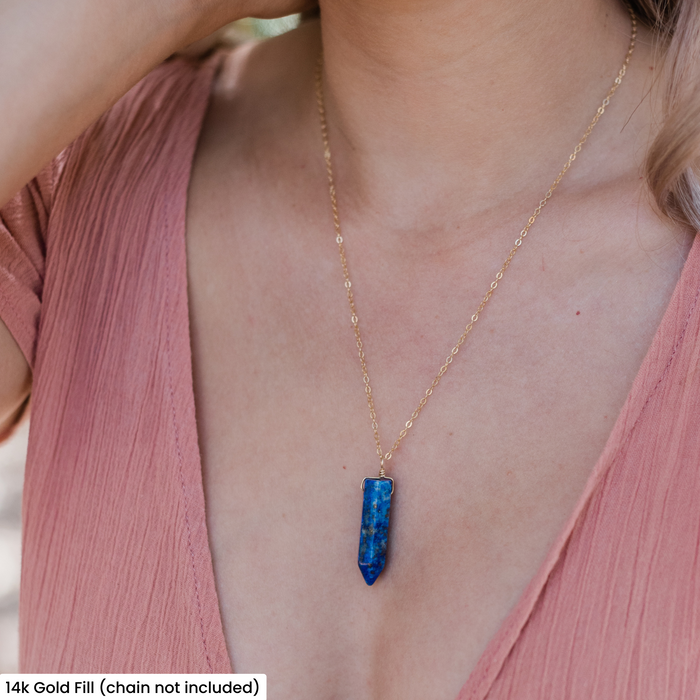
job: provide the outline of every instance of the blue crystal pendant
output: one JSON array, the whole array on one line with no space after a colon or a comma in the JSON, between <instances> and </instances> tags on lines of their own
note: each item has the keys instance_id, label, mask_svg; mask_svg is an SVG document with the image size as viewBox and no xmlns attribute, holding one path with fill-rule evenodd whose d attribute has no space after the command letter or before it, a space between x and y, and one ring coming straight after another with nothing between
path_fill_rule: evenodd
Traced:
<instances>
[{"instance_id":1,"label":"blue crystal pendant","mask_svg":"<svg viewBox=\"0 0 700 700\"><path fill-rule=\"evenodd\" d=\"M376 580L384 568L386 559L391 498L394 488L393 479L384 477L378 478L364 478L362 485L364 493L358 564L366 583L371 586Z\"/></svg>"}]
</instances>

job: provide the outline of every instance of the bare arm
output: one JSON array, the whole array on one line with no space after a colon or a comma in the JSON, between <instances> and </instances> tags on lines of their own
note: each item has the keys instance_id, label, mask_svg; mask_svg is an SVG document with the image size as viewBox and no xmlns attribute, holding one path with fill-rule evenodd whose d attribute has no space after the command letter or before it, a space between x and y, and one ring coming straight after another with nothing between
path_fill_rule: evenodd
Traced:
<instances>
[{"instance_id":1,"label":"bare arm","mask_svg":"<svg viewBox=\"0 0 700 700\"><path fill-rule=\"evenodd\" d=\"M248 16L279 16L301 10L308 2L300 0L85 0L1 0L0 5L0 208L44 166L155 66L171 54L236 19ZM4 323L0 322L0 434L14 416L29 392L31 371Z\"/></svg>"},{"instance_id":2,"label":"bare arm","mask_svg":"<svg viewBox=\"0 0 700 700\"><path fill-rule=\"evenodd\" d=\"M7 429L14 421L16 415L29 393L31 384L31 374L26 361L19 347L11 335L5 324L0 319L0 437L4 434Z\"/></svg>"},{"instance_id":3,"label":"bare arm","mask_svg":"<svg viewBox=\"0 0 700 700\"><path fill-rule=\"evenodd\" d=\"M0 207L53 157L74 139L144 75L173 52L238 18L251 15L270 16L294 12L305 4L298 0L101 0L4 0L0 5L0 165Z\"/></svg>"}]
</instances>

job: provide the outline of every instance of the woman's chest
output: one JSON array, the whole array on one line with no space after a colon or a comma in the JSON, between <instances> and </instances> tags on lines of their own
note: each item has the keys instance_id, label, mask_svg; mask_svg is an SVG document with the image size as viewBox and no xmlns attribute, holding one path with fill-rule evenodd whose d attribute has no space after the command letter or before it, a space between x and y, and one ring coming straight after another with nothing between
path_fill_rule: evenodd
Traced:
<instances>
[{"instance_id":1,"label":"woman's chest","mask_svg":"<svg viewBox=\"0 0 700 700\"><path fill-rule=\"evenodd\" d=\"M197 412L211 546L225 632L236 670L265 672L288 696L304 684L319 696L368 697L455 696L486 647L539 568L575 506L617 418L677 280L679 249L656 258L599 250L585 231L551 250L528 240L521 266L512 268L388 466L394 481L387 569L370 589L357 568L363 477L376 475L379 466L361 370L332 230L325 243L322 225L291 207L268 206L264 211L242 191L212 216L198 205L194 189L188 224L190 304ZM385 273L378 283L379 263L363 265L362 250L347 244L369 373L384 452L388 450L437 372L489 284L486 259L464 255L465 274L455 274L459 265L422 263L404 274Z\"/></svg>"}]
</instances>

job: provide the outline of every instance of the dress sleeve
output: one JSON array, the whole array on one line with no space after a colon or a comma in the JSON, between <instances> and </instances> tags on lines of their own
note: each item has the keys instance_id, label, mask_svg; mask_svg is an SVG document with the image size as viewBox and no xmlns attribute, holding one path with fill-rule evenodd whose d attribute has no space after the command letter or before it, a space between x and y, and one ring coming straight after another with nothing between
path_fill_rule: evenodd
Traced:
<instances>
[{"instance_id":1,"label":"dress sleeve","mask_svg":"<svg viewBox=\"0 0 700 700\"><path fill-rule=\"evenodd\" d=\"M164 62L135 86L50 163L0 210L0 317L14 337L30 367L34 372L40 323L48 247L49 270L61 265L65 239L67 212L83 211L86 207L101 207L104 203L87 201L86 194L94 191L101 178L111 177L127 164L147 160L147 154L137 153L134 145L147 132L151 132L152 141L172 139L167 121L176 112L177 102L196 84L209 85L208 79L201 81L201 71L215 69L222 57L222 53L215 53L211 59L194 60L178 58Z\"/></svg>"},{"instance_id":2,"label":"dress sleeve","mask_svg":"<svg viewBox=\"0 0 700 700\"><path fill-rule=\"evenodd\" d=\"M40 317L45 264L45 235L49 224L54 197L64 158L62 154L48 165L0 210L0 316L17 342L32 370L34 365L38 327Z\"/></svg>"}]
</instances>

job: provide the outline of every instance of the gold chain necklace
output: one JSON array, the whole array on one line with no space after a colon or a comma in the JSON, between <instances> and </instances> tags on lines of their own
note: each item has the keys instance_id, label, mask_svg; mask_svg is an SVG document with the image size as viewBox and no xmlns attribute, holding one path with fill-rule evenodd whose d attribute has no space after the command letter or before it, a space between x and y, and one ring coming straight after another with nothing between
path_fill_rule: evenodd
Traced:
<instances>
[{"instance_id":1,"label":"gold chain necklace","mask_svg":"<svg viewBox=\"0 0 700 700\"><path fill-rule=\"evenodd\" d=\"M581 150L620 85L629 65L635 45L637 33L637 18L631 7L627 6L631 20L631 37L627 53L619 73L583 135L549 189L531 215L481 302L458 340L389 451L385 453L381 446L378 424L350 278L341 229L332 165L323 88L323 52L319 56L315 75L316 97L318 106L335 232L358 353L380 468L378 477L367 477L362 481L363 499L363 510L358 564L367 584L372 585L384 568L387 548L390 503L394 488L394 480L386 476L385 463L389 461L421 412L477 321L532 226Z\"/></svg>"}]
</instances>

